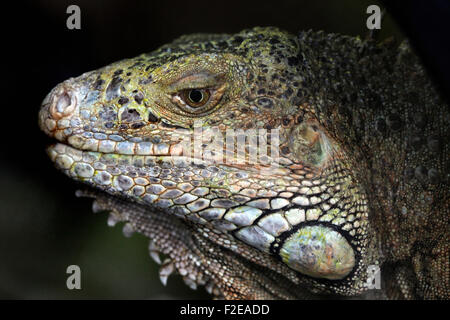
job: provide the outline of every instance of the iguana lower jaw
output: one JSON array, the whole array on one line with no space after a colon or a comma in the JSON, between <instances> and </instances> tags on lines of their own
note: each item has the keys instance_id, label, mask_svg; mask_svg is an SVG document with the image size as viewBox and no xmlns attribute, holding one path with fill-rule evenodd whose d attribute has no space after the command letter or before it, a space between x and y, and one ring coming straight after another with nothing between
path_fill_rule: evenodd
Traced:
<instances>
[{"instance_id":1,"label":"iguana lower jaw","mask_svg":"<svg viewBox=\"0 0 450 320\"><path fill-rule=\"evenodd\" d=\"M342 40L348 48L327 48L328 42L316 40L321 34L293 36L274 28L256 28L233 35L216 36L214 41L202 41L201 37L183 38L148 54L124 60L68 80L54 88L44 100L39 116L40 129L60 142L48 149L49 156L59 169L72 178L110 194L97 199L146 235L156 239L157 246L166 248L178 272L186 276L183 264L188 263L192 272L208 278L223 297L284 298L300 297L299 288L322 294L358 295L367 289L368 267L381 265L380 249L391 250L382 237L387 230L378 223L383 210L399 203L378 203L378 194L369 193L374 184L375 170L386 156L384 149L366 149L381 143L371 123L380 117L381 111L356 109L350 117L342 85L351 97L370 89L351 86L352 72L361 77L347 62L361 55L358 61L365 61L363 46L374 46L351 38L329 39L330 47ZM181 242L162 237L160 233L168 230L169 221L159 221L158 215L172 217L183 222L173 232L182 234L189 245L183 246L184 254L174 249ZM400 172L396 169L380 178L389 187L396 188L395 176ZM367 78L380 86L372 66L367 65ZM370 123L367 128L359 122L349 123L362 117ZM191 283L206 284L192 275ZM343 66L339 66L336 55L342 55ZM146 209L152 217L147 220L142 217ZM334 58L323 57L322 49ZM367 104L373 95L363 96ZM143 214L134 215L129 208ZM391 114L392 128L396 127Z\"/></svg>"}]
</instances>

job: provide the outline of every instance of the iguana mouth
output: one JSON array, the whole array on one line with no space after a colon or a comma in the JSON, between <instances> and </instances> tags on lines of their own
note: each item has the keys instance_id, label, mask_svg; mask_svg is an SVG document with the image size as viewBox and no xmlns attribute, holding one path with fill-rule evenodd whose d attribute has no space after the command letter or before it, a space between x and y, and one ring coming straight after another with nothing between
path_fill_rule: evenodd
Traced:
<instances>
[{"instance_id":1,"label":"iguana mouth","mask_svg":"<svg viewBox=\"0 0 450 320\"><path fill-rule=\"evenodd\" d=\"M105 168L108 166L116 166L120 165L137 168L150 167L155 165L155 163L161 164L170 162L175 166L186 166L195 162L195 165L200 166L205 166L212 163L206 160L190 158L180 155L174 155L165 153L157 154L148 154L144 155L140 154L134 154L111 152L100 152L87 149L80 149L64 143L55 143L57 144L52 144L47 147L47 153L51 159L60 169L65 170L75 169L71 166L76 162L85 163L91 165L94 167L100 167ZM80 175L79 178L87 178L87 176Z\"/></svg>"},{"instance_id":2,"label":"iguana mouth","mask_svg":"<svg viewBox=\"0 0 450 320\"><path fill-rule=\"evenodd\" d=\"M126 140L116 134L113 134L109 136L103 133L96 133L86 132L80 135L72 135L66 139L64 144L81 151L85 151L98 152L104 154L113 154L135 156L183 156L183 146L179 143L175 143L170 145L165 143L154 143L147 141Z\"/></svg>"}]
</instances>

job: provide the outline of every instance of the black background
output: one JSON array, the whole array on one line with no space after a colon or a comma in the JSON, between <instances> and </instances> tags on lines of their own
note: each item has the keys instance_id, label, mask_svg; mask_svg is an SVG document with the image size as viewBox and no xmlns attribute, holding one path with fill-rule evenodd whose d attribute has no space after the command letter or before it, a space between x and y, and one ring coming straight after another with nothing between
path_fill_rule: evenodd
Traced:
<instances>
[{"instance_id":1,"label":"black background","mask_svg":"<svg viewBox=\"0 0 450 320\"><path fill-rule=\"evenodd\" d=\"M378 1L289 1L285 0L267 1L56 1L21 2L2 11L2 32L3 72L0 156L0 298L37 299L78 299L102 298L122 299L209 298L204 290L190 291L178 277L169 278L168 287L164 288L158 279L157 266L148 256L146 239L138 235L128 239L123 237L120 226L110 228L106 226L106 215L91 213L91 200L75 198L76 184L53 168L44 151L48 141L37 125L37 115L41 101L54 86L65 79L103 66L120 59L132 57L151 50L183 34L198 32L232 33L254 26L277 26L294 33L306 28L366 37L366 7ZM69 291L66 287L66 267L72 264L80 265L82 272L82 290ZM66 25L66 7L76 3L81 9L81 30L67 30ZM382 23L381 39L391 36L401 40L403 36L389 14ZM436 52L447 58L446 52L427 44L423 50L430 64L438 64L431 53ZM435 72L442 86L448 85L439 72ZM439 43L440 39L429 39L428 43ZM413 14L407 14L402 21L407 21Z\"/></svg>"}]
</instances>

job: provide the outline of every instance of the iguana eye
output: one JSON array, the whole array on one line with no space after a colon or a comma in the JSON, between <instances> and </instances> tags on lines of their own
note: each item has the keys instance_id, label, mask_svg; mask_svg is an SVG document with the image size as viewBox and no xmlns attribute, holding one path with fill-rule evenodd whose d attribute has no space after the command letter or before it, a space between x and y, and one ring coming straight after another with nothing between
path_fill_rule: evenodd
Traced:
<instances>
[{"instance_id":1,"label":"iguana eye","mask_svg":"<svg viewBox=\"0 0 450 320\"><path fill-rule=\"evenodd\" d=\"M206 104L209 100L210 96L210 93L208 89L187 89L189 90L184 90L182 94L182 97L186 104L193 108L197 108L202 106Z\"/></svg>"},{"instance_id":2,"label":"iguana eye","mask_svg":"<svg viewBox=\"0 0 450 320\"><path fill-rule=\"evenodd\" d=\"M174 93L169 96L173 103L175 103L178 107L178 113L187 116L200 116L206 114L212 110L217 106L221 99L225 91L226 83L219 86L214 86L206 88L190 88L178 90Z\"/></svg>"}]
</instances>

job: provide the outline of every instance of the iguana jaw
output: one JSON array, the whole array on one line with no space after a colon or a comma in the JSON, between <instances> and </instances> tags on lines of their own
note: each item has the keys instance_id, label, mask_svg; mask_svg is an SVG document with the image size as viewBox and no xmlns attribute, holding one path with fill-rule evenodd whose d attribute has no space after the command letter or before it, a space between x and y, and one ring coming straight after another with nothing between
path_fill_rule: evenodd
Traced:
<instances>
[{"instance_id":1,"label":"iguana jaw","mask_svg":"<svg viewBox=\"0 0 450 320\"><path fill-rule=\"evenodd\" d=\"M57 144L48 148L48 154L57 167L70 177L119 197L129 199L140 204L188 219L196 223L213 226L224 233L231 232L239 239L267 253L280 254L281 260L296 270L313 277L337 280L344 278L355 268L356 258L352 247L349 243L351 236L345 231L345 238L335 231L329 219L337 216L337 212L323 215L321 206L316 206L315 200L319 204L323 201L319 195L310 198L306 194L322 193L324 189L312 182L317 187L294 187L295 181L291 180L290 190L276 194L270 189L253 197L246 192L240 193L235 189L229 188L230 184L223 181L234 181L240 186L242 179L236 181L236 177L252 180L256 178L263 184L255 172L247 173L232 167L216 166L211 162L195 160L180 156L137 156L118 154L111 154L79 150L63 144ZM195 174L198 170L200 179L188 182L175 183L170 174L165 181L161 179L164 170ZM292 227L282 242L275 243L274 235L280 235ZM305 255L317 256L319 262L311 264ZM270 176L266 177L267 184L274 180L277 170L273 170ZM278 171L280 181L283 173L281 167ZM255 218L261 222L258 226L254 226ZM275 225L283 221L288 221L286 225ZM316 221L322 215L323 221ZM276 208L284 209L284 213ZM258 237L254 232L261 233ZM260 219L263 214L266 218ZM273 220L269 223L268 217Z\"/></svg>"}]
</instances>

